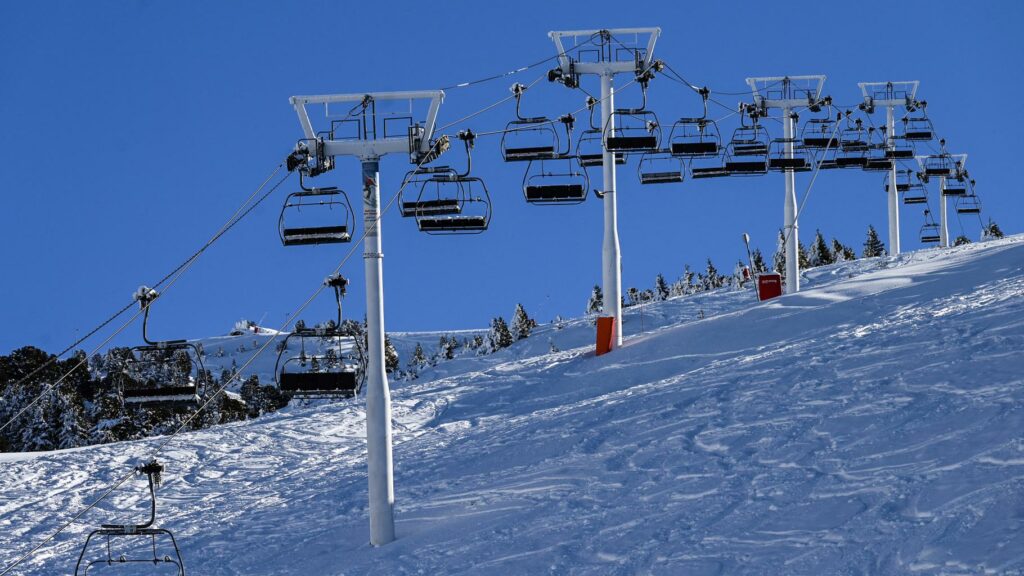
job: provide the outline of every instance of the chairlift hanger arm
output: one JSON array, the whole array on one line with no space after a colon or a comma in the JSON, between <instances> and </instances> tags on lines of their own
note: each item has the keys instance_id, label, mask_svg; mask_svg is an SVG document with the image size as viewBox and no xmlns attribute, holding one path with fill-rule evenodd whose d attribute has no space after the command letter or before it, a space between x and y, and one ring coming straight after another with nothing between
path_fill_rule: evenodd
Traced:
<instances>
[{"instance_id":1,"label":"chairlift hanger arm","mask_svg":"<svg viewBox=\"0 0 1024 576\"><path fill-rule=\"evenodd\" d=\"M562 38L592 37L596 35L606 36L625 35L633 34L638 35L648 34L649 36L642 68L649 68L653 60L653 53L655 44L661 32L661 27L644 27L638 28L600 29L565 31L552 31L548 34L557 49L559 64L563 71L569 71L570 59L565 50L562 42ZM609 62L573 62L574 73L581 74L587 73L596 74L609 74L635 72L636 68L636 63L632 61L613 61Z\"/></svg>"},{"instance_id":2,"label":"chairlift hanger arm","mask_svg":"<svg viewBox=\"0 0 1024 576\"><path fill-rule=\"evenodd\" d=\"M424 154L428 152L436 123L436 117L444 97L444 92L439 90L427 91L403 91L389 92L292 96L289 100L298 115L300 124L307 139L316 139L317 134L311 123L306 106L310 104L324 104L354 102L408 100L431 100L424 123L424 130L419 152ZM328 140L323 143L326 156L346 155L362 157L377 157L392 153L410 152L409 137L400 136L369 140Z\"/></svg>"}]
</instances>

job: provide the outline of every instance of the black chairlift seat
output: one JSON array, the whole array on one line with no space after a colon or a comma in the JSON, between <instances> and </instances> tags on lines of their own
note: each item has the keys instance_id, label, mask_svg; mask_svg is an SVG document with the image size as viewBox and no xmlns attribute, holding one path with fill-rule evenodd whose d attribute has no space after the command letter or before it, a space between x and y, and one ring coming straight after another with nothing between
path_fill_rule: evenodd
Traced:
<instances>
[{"instance_id":1,"label":"black chairlift seat","mask_svg":"<svg viewBox=\"0 0 1024 576\"><path fill-rule=\"evenodd\" d=\"M953 179L946 181L942 191L942 196L959 197L967 196L967 191L966 182Z\"/></svg>"},{"instance_id":2,"label":"black chairlift seat","mask_svg":"<svg viewBox=\"0 0 1024 576\"><path fill-rule=\"evenodd\" d=\"M585 188L582 184L552 184L550 185L527 185L525 189L526 202L537 203L579 202L586 199L587 192Z\"/></svg>"},{"instance_id":3,"label":"black chairlift seat","mask_svg":"<svg viewBox=\"0 0 1024 576\"><path fill-rule=\"evenodd\" d=\"M351 370L328 372L284 372L280 374L279 379L280 390L293 396L316 397L351 397L355 395L357 388L356 372Z\"/></svg>"},{"instance_id":4,"label":"black chairlift seat","mask_svg":"<svg viewBox=\"0 0 1024 576\"><path fill-rule=\"evenodd\" d=\"M719 151L718 143L714 141L694 141L692 142L672 142L670 146L670 150L673 155L690 156L710 156L717 155Z\"/></svg>"},{"instance_id":5,"label":"black chairlift seat","mask_svg":"<svg viewBox=\"0 0 1024 576\"><path fill-rule=\"evenodd\" d=\"M669 171L665 172L648 172L640 174L640 180L641 184L679 183L683 182L684 178L682 172L678 171Z\"/></svg>"},{"instance_id":6,"label":"black chairlift seat","mask_svg":"<svg viewBox=\"0 0 1024 576\"><path fill-rule=\"evenodd\" d=\"M809 167L807 161L802 157L787 158L783 157L773 157L769 159L769 169L784 170L790 169L796 171L803 171Z\"/></svg>"},{"instance_id":7,"label":"black chairlift seat","mask_svg":"<svg viewBox=\"0 0 1024 576\"><path fill-rule=\"evenodd\" d=\"M306 227L282 228L282 241L285 246L326 244L335 243L345 243L351 241L351 236L348 230L347 226L325 226L321 227Z\"/></svg>"},{"instance_id":8,"label":"black chairlift seat","mask_svg":"<svg viewBox=\"0 0 1024 576\"><path fill-rule=\"evenodd\" d=\"M481 215L468 215L464 216L453 216L421 217L416 220L420 231L427 232L448 232L471 231L482 231L487 229L488 225L487 218Z\"/></svg>"},{"instance_id":9,"label":"black chairlift seat","mask_svg":"<svg viewBox=\"0 0 1024 576\"><path fill-rule=\"evenodd\" d=\"M906 140L915 141L928 141L933 139L934 135L934 131L930 120L926 117L906 118L905 130L903 136Z\"/></svg>"},{"instance_id":10,"label":"black chairlift seat","mask_svg":"<svg viewBox=\"0 0 1024 576\"><path fill-rule=\"evenodd\" d=\"M803 138L803 145L808 148L837 148L839 145L839 139L826 135L815 135L813 136L808 136Z\"/></svg>"},{"instance_id":11,"label":"black chairlift seat","mask_svg":"<svg viewBox=\"0 0 1024 576\"><path fill-rule=\"evenodd\" d=\"M658 140L656 136L650 135L633 135L631 136L609 136L606 140L607 149L615 151L647 151L656 149L658 145Z\"/></svg>"},{"instance_id":12,"label":"black chairlift seat","mask_svg":"<svg viewBox=\"0 0 1024 576\"><path fill-rule=\"evenodd\" d=\"M866 159L863 169L867 171L887 171L893 169L893 160L889 158L870 157Z\"/></svg>"},{"instance_id":13,"label":"black chairlift seat","mask_svg":"<svg viewBox=\"0 0 1024 576\"><path fill-rule=\"evenodd\" d=\"M578 160L581 167L585 167L603 166L603 153L590 153L588 154L578 154ZM614 161L616 165L620 165L625 164L627 159L625 153L621 152L614 152Z\"/></svg>"},{"instance_id":14,"label":"black chairlift seat","mask_svg":"<svg viewBox=\"0 0 1024 576\"><path fill-rule=\"evenodd\" d=\"M418 215L453 215L460 214L462 210L462 206L458 199L450 198L402 202L401 213L403 217L414 217Z\"/></svg>"},{"instance_id":15,"label":"black chairlift seat","mask_svg":"<svg viewBox=\"0 0 1024 576\"><path fill-rule=\"evenodd\" d=\"M193 386L171 386L156 388L126 388L121 391L125 404L131 406L140 406L158 408L192 407L199 404L200 399L197 393L197 388Z\"/></svg>"},{"instance_id":16,"label":"black chairlift seat","mask_svg":"<svg viewBox=\"0 0 1024 576\"><path fill-rule=\"evenodd\" d=\"M725 177L730 175L729 171L727 170L725 166L710 166L708 167L691 167L691 177L694 179L705 179L710 178Z\"/></svg>"},{"instance_id":17,"label":"black chairlift seat","mask_svg":"<svg viewBox=\"0 0 1024 576\"><path fill-rule=\"evenodd\" d=\"M923 243L936 243L940 241L941 237L937 232L923 232L919 240Z\"/></svg>"},{"instance_id":18,"label":"black chairlift seat","mask_svg":"<svg viewBox=\"0 0 1024 576\"><path fill-rule=\"evenodd\" d=\"M755 175L767 173L767 162L763 160L757 161L741 160L743 161L731 160L726 161L724 168L729 175Z\"/></svg>"},{"instance_id":19,"label":"black chairlift seat","mask_svg":"<svg viewBox=\"0 0 1024 576\"><path fill-rule=\"evenodd\" d=\"M555 146L534 146L532 147L506 148L504 151L504 157L505 161L529 161L555 158L556 154Z\"/></svg>"},{"instance_id":20,"label":"black chairlift seat","mask_svg":"<svg viewBox=\"0 0 1024 576\"><path fill-rule=\"evenodd\" d=\"M927 196L922 189L917 191L909 191L904 194L903 201L905 205L919 204L923 204L927 203Z\"/></svg>"},{"instance_id":21,"label":"black chairlift seat","mask_svg":"<svg viewBox=\"0 0 1024 576\"><path fill-rule=\"evenodd\" d=\"M862 168L867 165L868 159L866 156L859 155L849 156L843 155L845 156L837 156L835 159L836 166L839 168Z\"/></svg>"}]
</instances>

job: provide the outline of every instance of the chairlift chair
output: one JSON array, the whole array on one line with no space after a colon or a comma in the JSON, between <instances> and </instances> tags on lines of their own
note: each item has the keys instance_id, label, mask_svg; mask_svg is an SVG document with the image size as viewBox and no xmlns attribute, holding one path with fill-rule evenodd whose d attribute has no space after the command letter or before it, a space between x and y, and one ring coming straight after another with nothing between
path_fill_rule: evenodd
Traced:
<instances>
[{"instance_id":1,"label":"chairlift chair","mask_svg":"<svg viewBox=\"0 0 1024 576\"><path fill-rule=\"evenodd\" d=\"M300 170L300 186L302 190L288 195L280 213L278 226L280 238L283 246L313 245L351 242L354 225L354 213L347 194L337 187L307 188L304 184L304 172Z\"/></svg>"},{"instance_id":2,"label":"chairlift chair","mask_svg":"<svg viewBox=\"0 0 1024 576\"><path fill-rule=\"evenodd\" d=\"M123 568L139 573L143 571L149 574L175 574L179 576L186 576L185 568L180 549L172 532L167 529L154 527L156 519L156 502L155 491L161 482L164 467L155 460L135 468L136 476L147 475L151 505L149 520L140 524L102 524L100 528L89 533L81 551L74 572L75 576L87 576L91 569L97 568L101 571L112 569L118 571ZM118 540L143 541L148 545L142 547L135 547L115 556L113 543ZM87 560L86 555L95 536L97 542L102 539L105 543L100 554ZM152 551L144 557L134 557L134 552L141 550Z\"/></svg>"},{"instance_id":3,"label":"chairlift chair","mask_svg":"<svg viewBox=\"0 0 1024 576\"><path fill-rule=\"evenodd\" d=\"M206 371L202 361L202 353L198 346L185 340L152 341L148 336L148 318L152 303L159 295L156 290L143 286L134 294L143 312L142 334L145 344L130 348L122 374L122 396L127 407L164 408L170 409L196 406L199 402L199 383L205 383Z\"/></svg>"},{"instance_id":4,"label":"chairlift chair","mask_svg":"<svg viewBox=\"0 0 1024 576\"><path fill-rule=\"evenodd\" d=\"M951 197L962 197L967 195L967 178L963 176L952 176L947 178L946 178L942 187L942 196Z\"/></svg>"},{"instance_id":5,"label":"chairlift chair","mask_svg":"<svg viewBox=\"0 0 1024 576\"><path fill-rule=\"evenodd\" d=\"M511 89L516 101L516 119L507 124L501 138L501 148L504 161L511 162L531 161L550 158L555 156L560 147L560 139L553 120L546 117L525 117L521 115L521 99L527 87L518 83L513 85Z\"/></svg>"},{"instance_id":6,"label":"chairlift chair","mask_svg":"<svg viewBox=\"0 0 1024 576\"><path fill-rule=\"evenodd\" d=\"M955 204L955 208L958 214L980 214L982 206L980 200L973 190L968 194L957 198Z\"/></svg>"},{"instance_id":7,"label":"chairlift chair","mask_svg":"<svg viewBox=\"0 0 1024 576\"><path fill-rule=\"evenodd\" d=\"M769 170L782 171L791 170L797 172L802 172L810 170L811 166L807 159L804 149L798 145L797 139L790 139L780 138L772 141L771 144L768 164ZM787 149L787 145L792 145L794 150L793 158L790 158Z\"/></svg>"},{"instance_id":8,"label":"chairlift chair","mask_svg":"<svg viewBox=\"0 0 1024 576\"><path fill-rule=\"evenodd\" d=\"M904 135L897 135L893 137L892 146L886 149L886 157L895 160L913 159L915 155L915 149L911 142L907 140Z\"/></svg>"},{"instance_id":9,"label":"chairlift chair","mask_svg":"<svg viewBox=\"0 0 1024 576\"><path fill-rule=\"evenodd\" d=\"M951 176L954 172L954 162L951 156L946 153L940 153L926 156L922 158L922 166L926 175L931 176Z\"/></svg>"},{"instance_id":10,"label":"chairlift chair","mask_svg":"<svg viewBox=\"0 0 1024 576\"><path fill-rule=\"evenodd\" d=\"M420 231L430 234L473 234L483 232L488 228L491 215L491 200L486 185L482 179L470 175L472 164L471 150L476 137L471 131L467 130L459 133L458 137L465 143L467 158L466 172L459 173L449 167L421 168L410 173L417 192L416 201L402 203L402 215L415 217ZM411 176L407 176L406 183L403 188L409 185Z\"/></svg>"},{"instance_id":11,"label":"chairlift chair","mask_svg":"<svg viewBox=\"0 0 1024 576\"><path fill-rule=\"evenodd\" d=\"M342 324L342 301L348 281L338 274L325 279L325 284L335 291L338 314L336 323L312 328L298 328L289 333L282 342L275 365L276 384L281 392L293 398L347 398L357 394L365 377L365 355L362 348L361 337L343 334ZM353 354L342 351L342 345L351 340L351 348L359 360L352 360ZM288 343L295 340L299 342L298 354L290 352ZM334 356L319 351L324 342L334 350ZM306 353L307 344L311 351Z\"/></svg>"},{"instance_id":12,"label":"chairlift chair","mask_svg":"<svg viewBox=\"0 0 1024 576\"><path fill-rule=\"evenodd\" d=\"M930 210L926 209L924 211L925 223L920 230L920 241L923 243L937 243L941 240L939 225L932 219Z\"/></svg>"},{"instance_id":13,"label":"chairlift chair","mask_svg":"<svg viewBox=\"0 0 1024 576\"><path fill-rule=\"evenodd\" d=\"M589 110L589 128L581 132L576 147L576 157L581 167L586 168L603 165L604 153L604 143L603 132L600 126L595 123L595 108L597 100L589 96L586 103ZM619 151L613 153L615 165L625 164L627 160L626 153Z\"/></svg>"},{"instance_id":14,"label":"chairlift chair","mask_svg":"<svg viewBox=\"0 0 1024 576\"><path fill-rule=\"evenodd\" d=\"M839 152L836 156L836 165L841 168L862 168L866 165L868 160L867 153L870 146L867 132L861 119L857 119L851 122L847 112L847 123L840 133Z\"/></svg>"},{"instance_id":15,"label":"chairlift chair","mask_svg":"<svg viewBox=\"0 0 1024 576\"><path fill-rule=\"evenodd\" d=\"M904 126L903 134L903 138L909 141L928 141L934 139L934 131L932 123L926 115L922 114L921 116L913 117L905 117L901 120Z\"/></svg>"},{"instance_id":16,"label":"chairlift chair","mask_svg":"<svg viewBox=\"0 0 1024 576\"><path fill-rule=\"evenodd\" d=\"M672 183L680 183L684 181L685 164L682 158L673 155L667 150L656 152L645 152L642 156L638 168L639 181L643 185Z\"/></svg>"},{"instance_id":17,"label":"chairlift chair","mask_svg":"<svg viewBox=\"0 0 1024 576\"><path fill-rule=\"evenodd\" d=\"M743 124L734 131L726 150L724 167L730 175L758 175L767 173L770 137L766 129L758 123L756 114L751 125Z\"/></svg>"},{"instance_id":18,"label":"chairlift chair","mask_svg":"<svg viewBox=\"0 0 1024 576\"><path fill-rule=\"evenodd\" d=\"M690 174L692 179L704 179L724 177L731 175L724 164L724 159L720 156L715 156L711 157L694 157L689 160L689 166Z\"/></svg>"},{"instance_id":19,"label":"chairlift chair","mask_svg":"<svg viewBox=\"0 0 1024 576\"><path fill-rule=\"evenodd\" d=\"M608 150L627 152L640 152L655 151L660 147L661 135L661 127L654 112L642 109L617 109L612 114L613 120L605 131L605 144Z\"/></svg>"},{"instance_id":20,"label":"chairlift chair","mask_svg":"<svg viewBox=\"0 0 1024 576\"><path fill-rule=\"evenodd\" d=\"M839 117L833 118L829 115L823 118L811 118L806 121L801 129L801 139L803 146L807 149L816 149L835 148L839 147L838 128Z\"/></svg>"},{"instance_id":21,"label":"chairlift chair","mask_svg":"<svg viewBox=\"0 0 1024 576\"><path fill-rule=\"evenodd\" d=\"M531 204L541 205L562 204L576 204L584 202L587 196L589 184L589 175L585 169L575 167L572 162L567 159L557 159L553 160L540 160L529 164L523 180L523 190L526 201Z\"/></svg>"},{"instance_id":22,"label":"chairlift chair","mask_svg":"<svg viewBox=\"0 0 1024 576\"><path fill-rule=\"evenodd\" d=\"M926 204L928 199L927 190L923 184L919 183L913 183L903 194L903 202L905 205L922 204Z\"/></svg>"}]
</instances>

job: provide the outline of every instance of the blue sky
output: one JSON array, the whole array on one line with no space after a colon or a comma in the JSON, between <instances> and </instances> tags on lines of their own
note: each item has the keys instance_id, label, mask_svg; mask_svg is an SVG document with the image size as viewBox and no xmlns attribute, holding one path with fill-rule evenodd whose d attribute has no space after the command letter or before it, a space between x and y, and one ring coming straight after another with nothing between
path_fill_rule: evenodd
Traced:
<instances>
[{"instance_id":1,"label":"blue sky","mask_svg":"<svg viewBox=\"0 0 1024 576\"><path fill-rule=\"evenodd\" d=\"M287 99L294 94L430 89L511 70L553 54L547 30L660 25L656 54L694 83L722 92L742 92L746 76L827 74L825 91L842 104L858 102L857 81L918 79L931 117L953 152L966 152L986 210L1008 232L1020 232L1023 201L1008 167L1019 138L1011 107L1023 84L1015 61L1024 50L1021 3L906 2L855 10L825 3L646 3L629 14L612 2L562 3L525 1L501 6L480 2L300 3L238 2L206 3L111 2L5 3L0 9L0 148L4 209L0 215L0 241L5 271L0 288L0 354L29 343L55 352L128 301L136 287L159 279L205 241L289 151L302 132ZM581 313L592 285L600 282L601 206L595 199L574 207L529 207L521 196L522 165L501 163L497 138L480 138L474 158L476 174L486 179L495 207L490 231L474 237L432 237L417 233L414 223L390 212L384 219L386 318L390 331L483 327L495 315L509 316L519 301L540 321ZM725 272L743 255L743 231L769 256L782 220L783 183L781 174L653 187L637 184L635 160L619 171L623 286L649 287L659 271L674 280L687 263L699 267L708 256ZM200 337L224 333L241 317L277 326L354 247L283 248L276 237L277 216L286 191L281 190L214 246L154 308L154 337ZM816 228L859 248L868 223L886 231L886 206L879 174L842 171L820 175L801 218L801 238L809 242ZM505 97L512 81L530 82L546 67L517 76L448 92L439 120L444 124ZM665 121L701 113L699 99L677 84L658 77L650 86L650 105ZM529 94L529 108L551 116L578 109L585 95L542 81ZM354 280L346 305L347 317L363 317L362 260L359 248L341 272ZM452 129L499 130L515 113L510 103ZM409 164L401 157L382 161L382 194L386 200L395 192ZM326 183L357 191L359 167L354 159L342 159ZM915 250L920 209L902 209L904 247ZM333 304L326 293L303 317L309 322L329 318ZM138 339L137 325L113 342L127 346ZM964 232L977 238L978 222L964 220ZM796 180L802 198L809 177ZM585 89L597 91L596 79L586 79ZM742 97L719 95L731 106ZM637 96L626 90L620 103Z\"/></svg>"}]
</instances>

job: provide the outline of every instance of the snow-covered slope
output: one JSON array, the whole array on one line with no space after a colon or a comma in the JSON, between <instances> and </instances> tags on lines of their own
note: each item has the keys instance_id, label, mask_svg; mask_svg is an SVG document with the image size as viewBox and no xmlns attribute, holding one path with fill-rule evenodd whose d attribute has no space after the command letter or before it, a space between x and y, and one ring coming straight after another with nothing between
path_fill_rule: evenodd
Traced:
<instances>
[{"instance_id":1,"label":"snow-covered slope","mask_svg":"<svg viewBox=\"0 0 1024 576\"><path fill-rule=\"evenodd\" d=\"M495 355L459 358L394 387L397 541L378 550L368 546L363 426L360 400L289 409L262 419L179 435L161 455L169 470L160 494L162 525L176 531L190 569L198 574L450 574L467 573L728 574L1001 574L1024 570L1024 236L990 243L833 265L807 273L806 291L759 305L748 292L724 291L646 306L644 310L627 311L627 344L612 355L592 356L592 328L586 318L541 328L533 337ZM0 565L5 565L81 508L131 465L150 455L159 438L13 460L0 465ZM20 574L69 573L89 525L146 512L141 481L121 488L16 571Z\"/></svg>"}]
</instances>

